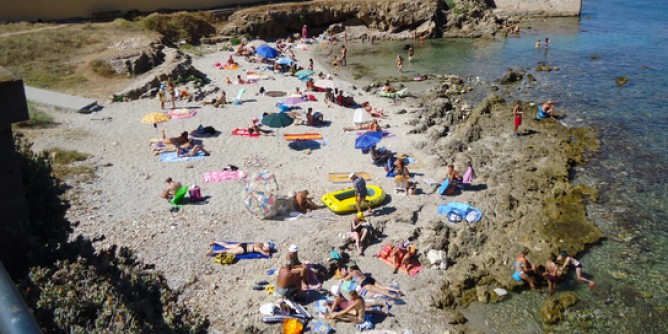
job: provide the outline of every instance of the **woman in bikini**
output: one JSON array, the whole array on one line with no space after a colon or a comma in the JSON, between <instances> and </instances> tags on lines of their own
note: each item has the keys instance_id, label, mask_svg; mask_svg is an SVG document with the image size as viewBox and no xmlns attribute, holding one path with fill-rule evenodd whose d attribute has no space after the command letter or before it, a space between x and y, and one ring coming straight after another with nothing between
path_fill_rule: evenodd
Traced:
<instances>
[{"instance_id":1,"label":"woman in bikini","mask_svg":"<svg viewBox=\"0 0 668 334\"><path fill-rule=\"evenodd\" d=\"M351 266L349 272L348 276L346 276L345 280L358 279L360 287L361 287L371 292L383 295L395 300L400 299L399 295L400 296L406 296L402 291L383 285L378 282L372 277L368 275L363 274L359 267L355 266Z\"/></svg>"},{"instance_id":2,"label":"woman in bikini","mask_svg":"<svg viewBox=\"0 0 668 334\"><path fill-rule=\"evenodd\" d=\"M560 275L560 270L556 263L557 256L555 254L551 254L548 259L546 263L546 268L545 276L547 280L548 284L548 296L552 296L556 290L557 286L557 279Z\"/></svg>"},{"instance_id":3,"label":"woman in bikini","mask_svg":"<svg viewBox=\"0 0 668 334\"><path fill-rule=\"evenodd\" d=\"M593 281L586 279L582 276L582 263L574 258L570 257L566 251L562 251L558 257L556 261L563 262L561 269L560 267L561 272L567 272L569 266L571 265L575 267L576 271L576 279L581 282L588 284L590 288L594 287L596 283Z\"/></svg>"},{"instance_id":4,"label":"woman in bikini","mask_svg":"<svg viewBox=\"0 0 668 334\"><path fill-rule=\"evenodd\" d=\"M362 106L365 111L369 113L372 117L377 118L384 118L386 117L383 112L383 109L379 108L372 108L369 102L367 101L362 103Z\"/></svg>"},{"instance_id":5,"label":"woman in bikini","mask_svg":"<svg viewBox=\"0 0 668 334\"><path fill-rule=\"evenodd\" d=\"M209 254L233 254L238 255L252 253L258 253L262 254L266 256L270 256L271 249L269 243L259 243L261 242L253 243L230 243L222 241L213 241L210 245L212 249L210 250ZM223 247L223 249L217 250L213 250L214 245L218 246Z\"/></svg>"},{"instance_id":6,"label":"woman in bikini","mask_svg":"<svg viewBox=\"0 0 668 334\"><path fill-rule=\"evenodd\" d=\"M529 253L529 249L525 247L521 252L517 254L515 262L513 264L513 268L514 272L512 276L515 281L520 282L524 280L528 283L532 289L536 289L534 279L528 274L534 270L530 262L526 259L526 255Z\"/></svg>"}]
</instances>

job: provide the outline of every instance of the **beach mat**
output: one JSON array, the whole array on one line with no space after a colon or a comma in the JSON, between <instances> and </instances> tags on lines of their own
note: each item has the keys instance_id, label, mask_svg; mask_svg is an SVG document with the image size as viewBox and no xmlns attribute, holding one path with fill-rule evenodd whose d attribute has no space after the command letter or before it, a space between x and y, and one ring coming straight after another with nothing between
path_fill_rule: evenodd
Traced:
<instances>
[{"instance_id":1,"label":"beach mat","mask_svg":"<svg viewBox=\"0 0 668 334\"><path fill-rule=\"evenodd\" d=\"M284 139L289 141L300 140L314 140L323 139L323 138L322 134L318 133L304 133L300 134L284 134Z\"/></svg>"},{"instance_id":2,"label":"beach mat","mask_svg":"<svg viewBox=\"0 0 668 334\"><path fill-rule=\"evenodd\" d=\"M260 135L256 133L250 134L252 133L249 133L248 129L238 128L236 129L234 129L231 134L234 135L238 136L251 137L259 137Z\"/></svg>"},{"instance_id":3,"label":"beach mat","mask_svg":"<svg viewBox=\"0 0 668 334\"><path fill-rule=\"evenodd\" d=\"M346 173L329 173L328 176L329 181L333 183L352 183L352 180L349 179L350 172ZM365 172L356 172L357 176L360 177L364 178L366 180L370 180L374 177L370 174Z\"/></svg>"},{"instance_id":4,"label":"beach mat","mask_svg":"<svg viewBox=\"0 0 668 334\"><path fill-rule=\"evenodd\" d=\"M255 259L266 259L271 258L260 253L247 253L245 254L241 254L235 255L236 259L240 260ZM219 245L214 244L214 245L210 246L213 251L217 251L225 249L225 248ZM223 242L231 244L237 244L240 242L236 242L224 241ZM216 254L210 254L213 258ZM255 242L248 242L246 243L252 244ZM273 249L275 247L270 247ZM270 245L271 246L271 242Z\"/></svg>"},{"instance_id":5,"label":"beach mat","mask_svg":"<svg viewBox=\"0 0 668 334\"><path fill-rule=\"evenodd\" d=\"M411 276L415 276L425 267L414 257L413 257L409 260L410 270L410 271L405 268L407 267L403 264L399 266L399 270L402 272L407 274ZM393 261L392 263L392 258L383 258L379 257L377 258L387 264L393 268L394 268Z\"/></svg>"},{"instance_id":6,"label":"beach mat","mask_svg":"<svg viewBox=\"0 0 668 334\"><path fill-rule=\"evenodd\" d=\"M184 156L182 157L178 157L176 152L168 152L160 154L160 162L170 162L191 161L202 160L206 157L205 156L204 152L199 152L198 151L196 156L188 157Z\"/></svg>"},{"instance_id":7,"label":"beach mat","mask_svg":"<svg viewBox=\"0 0 668 334\"><path fill-rule=\"evenodd\" d=\"M268 91L264 93L266 95L264 96L275 97L283 97L287 95L287 93L286 92L278 91Z\"/></svg>"}]
</instances>

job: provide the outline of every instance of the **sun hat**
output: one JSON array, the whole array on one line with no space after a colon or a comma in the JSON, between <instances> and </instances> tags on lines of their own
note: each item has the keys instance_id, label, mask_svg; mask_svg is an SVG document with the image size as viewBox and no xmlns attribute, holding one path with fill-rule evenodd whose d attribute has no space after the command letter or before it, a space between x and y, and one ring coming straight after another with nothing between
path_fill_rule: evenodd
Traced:
<instances>
[{"instance_id":1,"label":"sun hat","mask_svg":"<svg viewBox=\"0 0 668 334\"><path fill-rule=\"evenodd\" d=\"M298 252L299 249L297 245L294 244L290 245L290 246L288 250L290 253L294 253Z\"/></svg>"},{"instance_id":2,"label":"sun hat","mask_svg":"<svg viewBox=\"0 0 668 334\"><path fill-rule=\"evenodd\" d=\"M357 176L355 172L351 172L349 175L350 180L351 179Z\"/></svg>"},{"instance_id":3,"label":"sun hat","mask_svg":"<svg viewBox=\"0 0 668 334\"><path fill-rule=\"evenodd\" d=\"M340 291L338 290L340 290L338 285L333 285L330 290L332 294L332 295L337 296L338 296Z\"/></svg>"},{"instance_id":4,"label":"sun hat","mask_svg":"<svg viewBox=\"0 0 668 334\"><path fill-rule=\"evenodd\" d=\"M362 220L366 220L364 214L362 212L358 212L356 216L358 219Z\"/></svg>"}]
</instances>

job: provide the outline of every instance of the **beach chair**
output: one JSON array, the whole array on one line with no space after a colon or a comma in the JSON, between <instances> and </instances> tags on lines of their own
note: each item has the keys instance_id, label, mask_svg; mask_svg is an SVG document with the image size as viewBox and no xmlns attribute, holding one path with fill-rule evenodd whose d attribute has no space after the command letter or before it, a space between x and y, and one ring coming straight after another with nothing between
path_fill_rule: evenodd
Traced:
<instances>
[{"instance_id":1,"label":"beach chair","mask_svg":"<svg viewBox=\"0 0 668 334\"><path fill-rule=\"evenodd\" d=\"M239 91L233 102L235 106L236 105L241 105L241 99L243 95L245 92L245 87L241 87Z\"/></svg>"},{"instance_id":2,"label":"beach chair","mask_svg":"<svg viewBox=\"0 0 668 334\"><path fill-rule=\"evenodd\" d=\"M407 184L408 180L403 177L399 175L399 176L395 177L394 180L395 189L394 190L395 195L407 195Z\"/></svg>"}]
</instances>

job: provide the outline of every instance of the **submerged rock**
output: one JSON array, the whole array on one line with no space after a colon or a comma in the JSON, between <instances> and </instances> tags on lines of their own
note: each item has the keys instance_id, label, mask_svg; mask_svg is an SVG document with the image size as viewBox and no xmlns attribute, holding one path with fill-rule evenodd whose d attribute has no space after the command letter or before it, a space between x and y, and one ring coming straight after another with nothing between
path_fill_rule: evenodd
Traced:
<instances>
[{"instance_id":1,"label":"submerged rock","mask_svg":"<svg viewBox=\"0 0 668 334\"><path fill-rule=\"evenodd\" d=\"M563 305L556 299L547 299L543 304L540 309L540 313L541 321L545 324L555 324L560 322L563 318L563 313L565 309Z\"/></svg>"},{"instance_id":2,"label":"submerged rock","mask_svg":"<svg viewBox=\"0 0 668 334\"><path fill-rule=\"evenodd\" d=\"M629 81L628 77L624 76L618 76L615 80L616 85L622 87L620 86L625 86L628 82Z\"/></svg>"}]
</instances>

